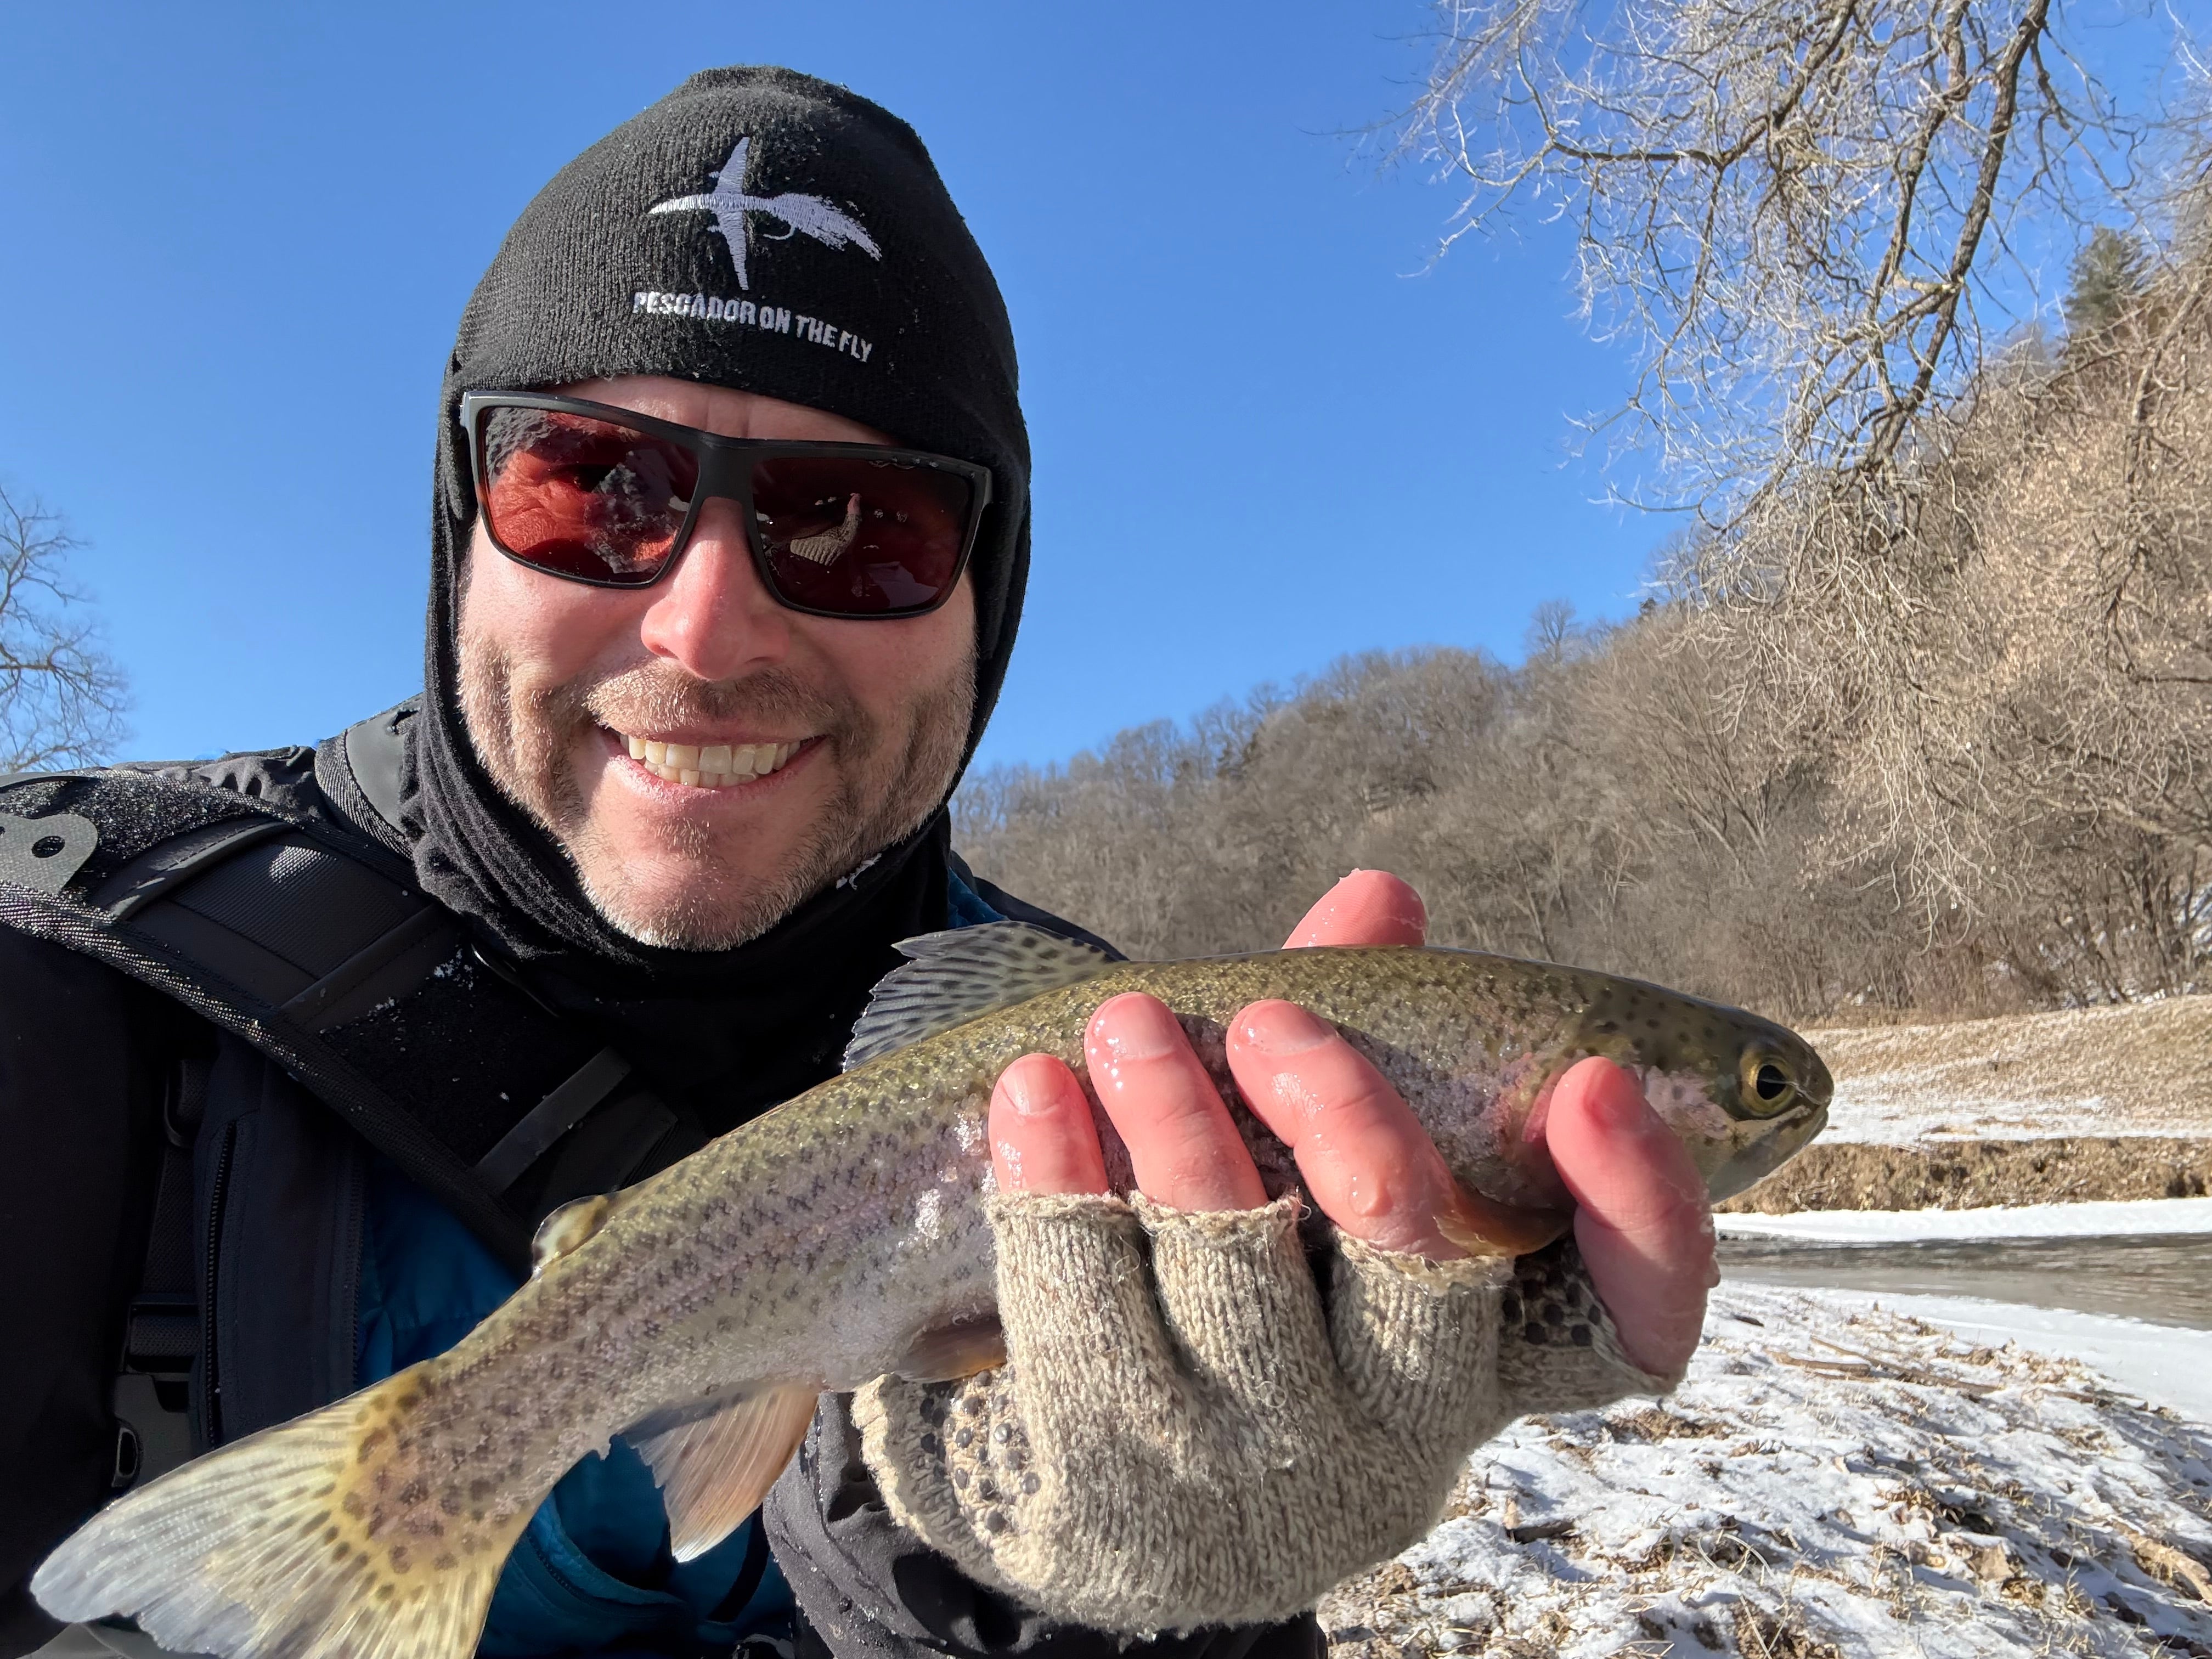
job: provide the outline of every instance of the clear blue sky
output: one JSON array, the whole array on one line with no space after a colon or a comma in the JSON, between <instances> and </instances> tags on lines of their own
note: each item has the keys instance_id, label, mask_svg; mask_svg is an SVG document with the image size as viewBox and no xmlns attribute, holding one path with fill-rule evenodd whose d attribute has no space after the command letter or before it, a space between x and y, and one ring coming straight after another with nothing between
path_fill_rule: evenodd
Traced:
<instances>
[{"instance_id":1,"label":"clear blue sky","mask_svg":"<svg viewBox=\"0 0 2212 1659\"><path fill-rule=\"evenodd\" d=\"M135 690L133 755L172 757L319 738L417 687L435 391L461 304L514 214L562 162L700 66L775 60L846 82L908 118L925 137L999 275L1014 318L1036 460L1036 568L1016 665L982 758L1043 761L1364 648L1452 642L1516 655L1532 606L1559 595L1591 616L1626 611L1665 525L1592 505L1603 480L1568 455L1569 417L1619 395L1621 366L1573 324L1563 240L1540 225L1428 262L1455 198L1414 172L1382 173L1343 134L1388 114L1420 73L1428 13L1413 0L1288 0L1274 6L810 3L418 4L9 6L0 108L0 477L62 509L90 545L80 562Z\"/></svg>"}]
</instances>

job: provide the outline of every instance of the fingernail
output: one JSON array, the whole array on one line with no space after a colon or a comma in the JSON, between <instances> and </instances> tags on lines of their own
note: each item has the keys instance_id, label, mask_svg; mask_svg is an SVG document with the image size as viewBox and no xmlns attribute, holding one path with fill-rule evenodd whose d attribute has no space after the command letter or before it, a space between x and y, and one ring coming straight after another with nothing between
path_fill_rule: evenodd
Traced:
<instances>
[{"instance_id":1,"label":"fingernail","mask_svg":"<svg viewBox=\"0 0 2212 1659\"><path fill-rule=\"evenodd\" d=\"M1115 1061L1152 1060L1169 1054L1185 1039L1180 1023L1164 1006L1153 998L1139 994L1115 999L1101 1010L1095 1030L1101 1043Z\"/></svg>"},{"instance_id":2,"label":"fingernail","mask_svg":"<svg viewBox=\"0 0 2212 1659\"><path fill-rule=\"evenodd\" d=\"M1585 1061L1591 1074L1583 1080L1585 1099L1595 1116L1612 1128L1625 1132L1644 1128L1651 1115L1633 1076L1607 1059L1599 1065Z\"/></svg>"},{"instance_id":3,"label":"fingernail","mask_svg":"<svg viewBox=\"0 0 2212 1659\"><path fill-rule=\"evenodd\" d=\"M1280 1002L1260 1005L1248 1012L1239 1024L1243 1042L1261 1054L1278 1058L1287 1058L1310 1051L1336 1037L1335 1028L1296 1005Z\"/></svg>"},{"instance_id":4,"label":"fingernail","mask_svg":"<svg viewBox=\"0 0 2212 1659\"><path fill-rule=\"evenodd\" d=\"M1034 1117L1048 1114L1052 1109L1051 1097L1030 1078L1028 1066L1018 1065L1002 1073L999 1085L1015 1111L1024 1117Z\"/></svg>"}]
</instances>

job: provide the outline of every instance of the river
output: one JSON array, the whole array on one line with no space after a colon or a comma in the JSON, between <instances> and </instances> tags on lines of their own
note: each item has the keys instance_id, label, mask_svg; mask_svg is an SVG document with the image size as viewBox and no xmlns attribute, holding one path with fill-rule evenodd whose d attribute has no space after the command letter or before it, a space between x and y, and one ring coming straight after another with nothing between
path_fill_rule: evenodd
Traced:
<instances>
[{"instance_id":1,"label":"river","mask_svg":"<svg viewBox=\"0 0 2212 1659\"><path fill-rule=\"evenodd\" d=\"M2212 1329L2212 1235L2148 1235L1837 1244L1764 1237L1722 1237L1718 1256L1723 1277L1742 1282L1971 1297L2087 1313L2118 1316L2195 1329Z\"/></svg>"}]
</instances>

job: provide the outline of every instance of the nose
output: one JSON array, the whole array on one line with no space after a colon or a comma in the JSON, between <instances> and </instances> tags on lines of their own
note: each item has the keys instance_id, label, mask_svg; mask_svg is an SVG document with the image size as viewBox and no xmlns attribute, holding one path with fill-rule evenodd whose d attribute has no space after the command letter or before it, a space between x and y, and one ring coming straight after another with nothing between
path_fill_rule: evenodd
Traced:
<instances>
[{"instance_id":1,"label":"nose","mask_svg":"<svg viewBox=\"0 0 2212 1659\"><path fill-rule=\"evenodd\" d=\"M790 653L792 615L767 592L754 565L739 510L734 502L713 498L703 506L690 543L675 568L655 590L641 626L641 641L646 648L705 681L731 680L781 660Z\"/></svg>"}]
</instances>

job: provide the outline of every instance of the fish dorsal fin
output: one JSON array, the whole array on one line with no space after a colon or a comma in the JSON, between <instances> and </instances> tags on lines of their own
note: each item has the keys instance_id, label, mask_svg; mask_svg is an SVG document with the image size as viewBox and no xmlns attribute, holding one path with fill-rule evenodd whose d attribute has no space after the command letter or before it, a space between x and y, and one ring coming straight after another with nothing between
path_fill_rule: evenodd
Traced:
<instances>
[{"instance_id":1,"label":"fish dorsal fin","mask_svg":"<svg viewBox=\"0 0 2212 1659\"><path fill-rule=\"evenodd\" d=\"M802 1383L752 1392L705 1415L659 1430L651 1419L623 1434L654 1473L669 1518L672 1551L678 1562L692 1559L726 1539L756 1510L802 1440L815 1410L817 1390Z\"/></svg>"},{"instance_id":2,"label":"fish dorsal fin","mask_svg":"<svg viewBox=\"0 0 2212 1659\"><path fill-rule=\"evenodd\" d=\"M879 981L845 1051L847 1070L1000 1007L1091 977L1115 963L1116 958L1097 948L1023 922L1001 921L921 935L898 943L897 949L912 960Z\"/></svg>"},{"instance_id":3,"label":"fish dorsal fin","mask_svg":"<svg viewBox=\"0 0 2212 1659\"><path fill-rule=\"evenodd\" d=\"M599 1231L617 1206L616 1194L593 1194L565 1202L547 1214L537 1228L532 1241L532 1279L540 1277L551 1263L577 1249Z\"/></svg>"}]
</instances>

